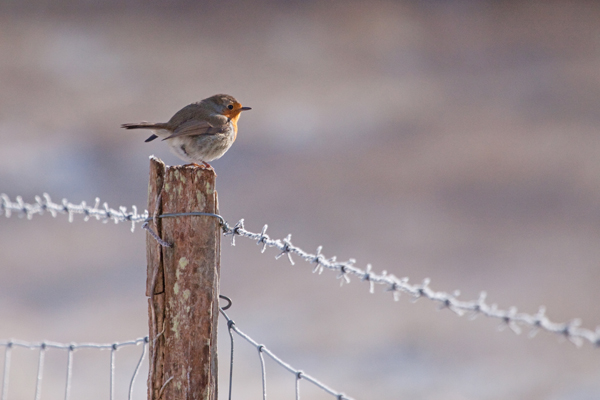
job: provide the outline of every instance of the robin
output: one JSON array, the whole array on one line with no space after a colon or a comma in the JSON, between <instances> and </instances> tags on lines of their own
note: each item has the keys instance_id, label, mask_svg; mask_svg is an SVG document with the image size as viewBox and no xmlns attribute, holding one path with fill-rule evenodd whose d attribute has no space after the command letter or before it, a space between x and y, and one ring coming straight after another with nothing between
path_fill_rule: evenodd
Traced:
<instances>
[{"instance_id":1,"label":"robin","mask_svg":"<svg viewBox=\"0 0 600 400\"><path fill-rule=\"evenodd\" d=\"M167 123L151 123L145 122L124 124L120 127L127 129L149 129L154 133L144 142L149 142L159 137L168 143L172 152L184 161L191 163L201 163L209 168L213 168L207 163L223 156L232 145L237 137L237 122L242 111L250 110L250 107L243 107L232 95L218 94L195 103L190 104L174 114Z\"/></svg>"}]
</instances>

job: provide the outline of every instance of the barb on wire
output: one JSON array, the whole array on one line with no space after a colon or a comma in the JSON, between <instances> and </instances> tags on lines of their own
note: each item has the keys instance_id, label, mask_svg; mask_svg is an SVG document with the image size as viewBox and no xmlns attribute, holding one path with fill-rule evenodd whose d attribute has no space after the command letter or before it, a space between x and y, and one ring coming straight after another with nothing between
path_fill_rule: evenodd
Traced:
<instances>
[{"instance_id":1,"label":"barb on wire","mask_svg":"<svg viewBox=\"0 0 600 400\"><path fill-rule=\"evenodd\" d=\"M296 400L300 400L300 393L299 384L302 379L307 381L339 400L354 400L343 393L335 391L315 378L293 367L279 358L264 345L258 343L238 328L233 321L225 312L221 307L220 312L226 320L231 341L230 371L229 384L229 399L231 400L232 396L233 366L233 357L234 341L233 332L255 347L258 351L261 363L262 377L263 400L266 400L266 372L264 362L263 354L267 355L279 365L290 372L295 375L295 388Z\"/></svg>"},{"instance_id":2,"label":"barb on wire","mask_svg":"<svg viewBox=\"0 0 600 400\"><path fill-rule=\"evenodd\" d=\"M353 276L369 283L369 291L373 293L375 285L383 286L385 290L392 293L394 300L398 300L401 293L406 293L416 299L423 297L439 303L441 309L448 309L460 316L470 314L472 318L481 315L501 320L501 327L507 327L517 334L521 332L521 326L525 325L532 329L530 336L535 335L536 331L541 330L556 334L567 339L579 347L586 341L600 348L600 326L595 331L580 327L581 322L578 318L569 322L559 323L551 321L546 315L546 311L543 306L534 314L520 313L515 306L505 310L499 309L496 304L488 304L486 300L487 292L482 292L477 300L467 301L458 299L460 292L449 293L433 290L430 286L430 279L425 279L421 284L410 284L408 278L398 278L392 274L388 274L385 270L378 274L372 271L372 267L369 263L364 270L355 266L356 261L352 259L345 261L337 261L336 256L328 259L321 253L322 247L318 247L315 255L291 244L291 234L284 239L271 239L266 232L267 225L258 233L245 230L243 218L232 227L225 223L223 229L225 235L231 236L232 245L235 245L235 237L238 236L254 240L260 245L263 253L267 247L277 248L278 252L276 259L286 255L291 264L295 264L292 255L296 255L305 261L314 265L313 272L322 273L324 269L336 272L341 285L350 282L350 277Z\"/></svg>"},{"instance_id":3,"label":"barb on wire","mask_svg":"<svg viewBox=\"0 0 600 400\"><path fill-rule=\"evenodd\" d=\"M70 395L72 374L74 354L76 350L87 349L110 350L110 398L114 399L114 376L116 351L120 348L126 346L136 346L142 344L142 353L134 371L133 372L129 387L128 400L132 400L134 383L139 371L141 365L147 353L148 341L148 336L129 341L104 344L90 343L73 343L69 344L45 341L43 342L28 342L17 340L0 341L0 347L5 347L4 362L4 370L1 391L1 400L6 400L7 398L9 379L9 373L11 365L11 356L12 350L16 347L20 347L32 350L39 349L38 368L35 395L36 400L41 399L41 392L43 376L45 352L49 349L68 350L66 371L65 392L65 400L68 400Z\"/></svg>"}]
</instances>

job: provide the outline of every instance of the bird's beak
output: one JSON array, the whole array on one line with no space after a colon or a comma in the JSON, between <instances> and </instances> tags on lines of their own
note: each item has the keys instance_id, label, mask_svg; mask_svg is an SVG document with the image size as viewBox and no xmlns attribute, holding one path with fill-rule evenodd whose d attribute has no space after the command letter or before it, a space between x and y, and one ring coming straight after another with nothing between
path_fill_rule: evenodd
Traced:
<instances>
[{"instance_id":1,"label":"bird's beak","mask_svg":"<svg viewBox=\"0 0 600 400\"><path fill-rule=\"evenodd\" d=\"M243 111L247 110L251 110L251 107L241 107L242 112Z\"/></svg>"}]
</instances>

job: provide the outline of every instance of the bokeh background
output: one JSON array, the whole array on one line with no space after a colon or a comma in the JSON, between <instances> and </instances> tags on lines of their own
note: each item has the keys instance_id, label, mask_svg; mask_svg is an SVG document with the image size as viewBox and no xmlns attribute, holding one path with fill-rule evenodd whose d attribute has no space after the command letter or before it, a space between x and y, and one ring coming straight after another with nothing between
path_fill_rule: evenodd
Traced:
<instances>
[{"instance_id":1,"label":"bokeh background","mask_svg":"<svg viewBox=\"0 0 600 400\"><path fill-rule=\"evenodd\" d=\"M29 201L47 191L55 200L92 203L97 196L112 206L146 206L149 157L152 153L172 165L180 163L160 141L145 144L146 133L119 129L122 122L165 121L182 106L217 93L229 93L254 110L242 115L237 143L215 163L221 213L231 224L243 217L249 230L258 231L267 223L271 237L292 236L294 244L313 252L321 244L325 255L346 259L419 282L429 276L435 290L460 290L463 299L474 299L485 289L491 302L534 314L544 304L551 319L561 322L581 317L585 328L600 325L600 4L581 1L512 2L508 1L225 1L215 2L5 1L0 2L0 192ZM292 364L355 399L516 399L587 400L600 398L600 351L587 343L581 349L543 332L532 339L497 330L497 320L460 318L425 299L414 303L405 295L397 302L380 289L369 295L368 284L355 280L341 288L333 273L311 274L310 264L291 265L243 238L233 247L223 241L221 291L234 300L230 314L240 328ZM127 226L43 216L32 220L0 218L0 338L110 343L146 335L145 232ZM108 399L109 352L79 352L75 356L72 398ZM238 342L234 398L261 399L260 366L255 350ZM14 349L9 399L34 398L37 352ZM49 350L43 399L63 398L66 354ZM294 377L267 361L268 398L294 399ZM125 349L117 353L117 396L122 399L140 349ZM228 337L221 319L221 399L226 396ZM330 398L302 383L303 398ZM135 396L145 398L143 371Z\"/></svg>"}]
</instances>

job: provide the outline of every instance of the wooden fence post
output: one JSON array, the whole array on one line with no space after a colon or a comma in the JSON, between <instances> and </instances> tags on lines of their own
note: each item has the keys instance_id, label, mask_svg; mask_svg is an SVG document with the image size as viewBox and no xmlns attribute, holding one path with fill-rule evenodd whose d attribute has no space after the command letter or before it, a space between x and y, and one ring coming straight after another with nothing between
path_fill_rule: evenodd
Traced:
<instances>
[{"instance_id":1,"label":"wooden fence post","mask_svg":"<svg viewBox=\"0 0 600 400\"><path fill-rule=\"evenodd\" d=\"M149 344L150 350L148 386L148 400L167 400L192 399L217 400L217 323L219 312L220 239L221 233L218 219L210 216L180 216L167 218L156 218L149 226L165 241L173 245L169 248L162 246L147 232L147 285L146 294L149 298ZM198 211L212 213L219 213L214 171L191 165L166 167L162 161L153 157L150 162L150 170L148 211L159 214Z\"/></svg>"}]
</instances>

